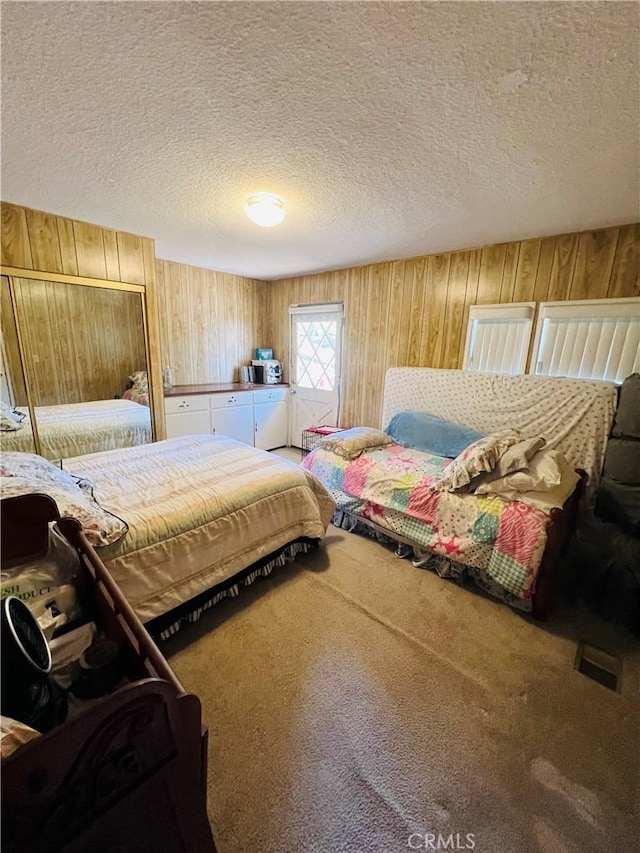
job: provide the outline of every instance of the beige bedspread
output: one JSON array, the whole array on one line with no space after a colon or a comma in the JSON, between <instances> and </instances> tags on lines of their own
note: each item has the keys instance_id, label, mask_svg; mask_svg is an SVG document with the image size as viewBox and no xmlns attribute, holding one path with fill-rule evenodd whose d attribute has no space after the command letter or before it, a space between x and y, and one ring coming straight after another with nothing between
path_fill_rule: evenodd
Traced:
<instances>
[{"instance_id":1,"label":"beige bedspread","mask_svg":"<svg viewBox=\"0 0 640 853\"><path fill-rule=\"evenodd\" d=\"M43 454L50 459L60 459L112 449L152 442L151 420L149 408L129 400L109 399L88 402L51 406L40 406L35 408L36 421ZM28 408L18 408L26 415L25 428L14 431L0 433L0 442L3 450L33 452L33 438L28 419Z\"/></svg>"},{"instance_id":2,"label":"beige bedspread","mask_svg":"<svg viewBox=\"0 0 640 853\"><path fill-rule=\"evenodd\" d=\"M99 551L113 577L143 621L149 621L214 586L298 537L322 538L335 507L333 499L313 475L285 459L226 438L204 435L187 437L65 460L64 469L75 475L88 478L94 483L94 495L101 505L127 522L130 531L121 541Z\"/></svg>"}]
</instances>

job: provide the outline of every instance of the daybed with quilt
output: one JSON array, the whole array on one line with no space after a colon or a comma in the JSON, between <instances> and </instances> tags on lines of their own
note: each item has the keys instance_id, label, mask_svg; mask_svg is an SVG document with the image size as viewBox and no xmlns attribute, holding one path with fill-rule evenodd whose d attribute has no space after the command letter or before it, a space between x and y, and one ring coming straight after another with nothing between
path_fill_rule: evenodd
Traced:
<instances>
[{"instance_id":1,"label":"daybed with quilt","mask_svg":"<svg viewBox=\"0 0 640 853\"><path fill-rule=\"evenodd\" d=\"M63 472L33 454L4 454L2 462L3 496L32 491L48 493L55 499L61 514L79 518L91 543L98 548L102 560L142 621L155 635L168 636L185 620L194 621L203 610L223 597L237 594L239 581L246 584L320 542L336 505L317 479L292 462L227 438L203 435L178 438L147 445L104 452L65 460ZM91 495L98 503L86 505Z\"/></svg>"},{"instance_id":2,"label":"daybed with quilt","mask_svg":"<svg viewBox=\"0 0 640 853\"><path fill-rule=\"evenodd\" d=\"M420 441L395 441L390 435L371 429L341 432L321 440L303 463L327 488L338 505L333 522L347 529L372 528L394 541L410 546L415 564L433 566L441 575L472 579L478 585L516 607L544 618L549 577L572 524L569 511L561 511L581 480L575 469L584 470L588 495L597 483L615 406L615 385L608 383L526 376L503 376L421 368L395 368L388 371L385 386L382 421L387 430L401 415L417 413L416 422L424 415L475 432L476 440L455 459L442 455L441 442L436 440L437 453L415 448ZM504 477L496 477L498 463L522 448L528 449L526 460L515 464ZM525 476L537 487L523 493L505 488ZM482 466L466 479L461 474L474 454L482 459ZM550 480L546 472L552 462L558 475Z\"/></svg>"},{"instance_id":3,"label":"daybed with quilt","mask_svg":"<svg viewBox=\"0 0 640 853\"><path fill-rule=\"evenodd\" d=\"M50 459L62 459L109 449L145 444L153 440L149 407L130 400L109 399L88 402L49 406L39 406L35 408L36 423L43 455ZM0 431L0 446L3 451L18 451L29 452L33 450L33 439L28 409L19 407L13 410L18 416L13 419L14 427Z\"/></svg>"}]
</instances>

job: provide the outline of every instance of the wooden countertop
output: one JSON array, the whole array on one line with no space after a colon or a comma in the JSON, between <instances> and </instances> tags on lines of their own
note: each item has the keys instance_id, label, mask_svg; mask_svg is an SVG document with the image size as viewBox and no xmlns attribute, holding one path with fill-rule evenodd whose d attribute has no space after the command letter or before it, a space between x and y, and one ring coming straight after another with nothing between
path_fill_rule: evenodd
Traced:
<instances>
[{"instance_id":1,"label":"wooden countertop","mask_svg":"<svg viewBox=\"0 0 640 853\"><path fill-rule=\"evenodd\" d=\"M280 387L288 387L288 383L269 384L255 383L243 383L230 382L226 383L195 384L189 385L175 385L168 389L164 390L164 397L172 397L202 394L221 393L260 390L267 390Z\"/></svg>"}]
</instances>

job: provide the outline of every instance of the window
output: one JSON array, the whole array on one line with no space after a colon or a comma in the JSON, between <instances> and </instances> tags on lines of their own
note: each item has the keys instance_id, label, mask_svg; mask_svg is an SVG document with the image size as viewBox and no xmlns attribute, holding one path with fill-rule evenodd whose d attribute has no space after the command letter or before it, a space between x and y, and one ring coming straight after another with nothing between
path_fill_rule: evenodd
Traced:
<instances>
[{"instance_id":1,"label":"window","mask_svg":"<svg viewBox=\"0 0 640 853\"><path fill-rule=\"evenodd\" d=\"M470 311L463 369L473 371L513 374L519 374L525 372L535 309L535 302L506 304L476 305L470 307Z\"/></svg>"},{"instance_id":2,"label":"window","mask_svg":"<svg viewBox=\"0 0 640 853\"><path fill-rule=\"evenodd\" d=\"M530 372L538 375L607 380L621 383L627 375L640 370L640 298L594 300L541 303L536 328Z\"/></svg>"},{"instance_id":3,"label":"window","mask_svg":"<svg viewBox=\"0 0 640 853\"><path fill-rule=\"evenodd\" d=\"M324 304L326 305L290 306L290 313L292 324L292 375L298 387L331 392L335 391L339 380L339 355L343 308L341 304Z\"/></svg>"}]
</instances>

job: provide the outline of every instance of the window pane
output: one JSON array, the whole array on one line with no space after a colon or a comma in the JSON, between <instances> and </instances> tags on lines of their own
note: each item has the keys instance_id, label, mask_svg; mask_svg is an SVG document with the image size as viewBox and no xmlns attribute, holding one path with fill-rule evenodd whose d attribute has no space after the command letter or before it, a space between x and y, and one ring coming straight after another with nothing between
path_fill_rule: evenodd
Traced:
<instances>
[{"instance_id":1,"label":"window pane","mask_svg":"<svg viewBox=\"0 0 640 853\"><path fill-rule=\"evenodd\" d=\"M336 361L335 363L337 325L337 321L297 321L296 370L297 383L300 387L331 391L335 388L336 374Z\"/></svg>"}]
</instances>

